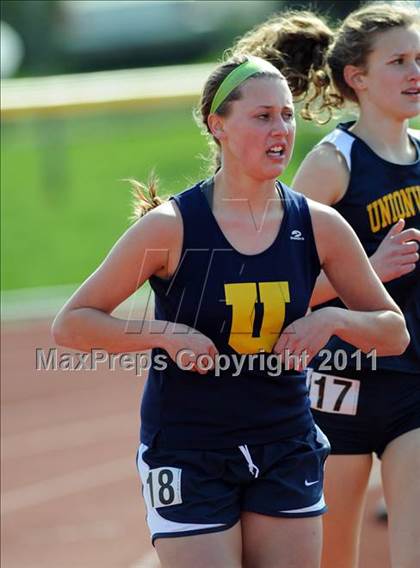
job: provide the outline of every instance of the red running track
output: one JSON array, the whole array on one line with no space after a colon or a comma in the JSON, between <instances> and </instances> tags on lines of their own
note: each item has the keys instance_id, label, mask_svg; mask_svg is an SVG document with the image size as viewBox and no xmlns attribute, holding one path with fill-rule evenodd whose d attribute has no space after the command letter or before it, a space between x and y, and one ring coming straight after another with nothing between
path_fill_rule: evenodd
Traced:
<instances>
[{"instance_id":1,"label":"red running track","mask_svg":"<svg viewBox=\"0 0 420 568\"><path fill-rule=\"evenodd\" d=\"M153 568L159 566L144 522L145 516L135 464L139 425L138 408L145 377L137 377L133 371L99 369L95 371L36 371L35 348L47 350L55 345L49 335L49 322L16 323L3 326L1 399L2 451L2 542L1 561L4 568ZM375 521L373 509L381 492L379 487L373 486L369 493L367 509L364 522L360 568L389 568L386 526Z\"/></svg>"}]
</instances>

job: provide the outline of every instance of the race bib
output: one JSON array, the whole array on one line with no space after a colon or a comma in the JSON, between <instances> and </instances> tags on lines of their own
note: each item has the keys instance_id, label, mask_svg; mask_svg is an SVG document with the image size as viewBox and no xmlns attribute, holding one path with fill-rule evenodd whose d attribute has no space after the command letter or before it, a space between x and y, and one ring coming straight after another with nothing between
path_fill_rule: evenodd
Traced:
<instances>
[{"instance_id":1,"label":"race bib","mask_svg":"<svg viewBox=\"0 0 420 568\"><path fill-rule=\"evenodd\" d=\"M307 369L307 379L311 408L323 412L347 415L356 415L357 411L360 385L360 381L358 380L335 376L317 372L312 369Z\"/></svg>"},{"instance_id":2,"label":"race bib","mask_svg":"<svg viewBox=\"0 0 420 568\"><path fill-rule=\"evenodd\" d=\"M168 506L182 503L181 488L181 474L182 470L178 468L165 467L162 467L149 470L147 480L146 479L147 490L149 493L151 505L155 508Z\"/></svg>"}]
</instances>

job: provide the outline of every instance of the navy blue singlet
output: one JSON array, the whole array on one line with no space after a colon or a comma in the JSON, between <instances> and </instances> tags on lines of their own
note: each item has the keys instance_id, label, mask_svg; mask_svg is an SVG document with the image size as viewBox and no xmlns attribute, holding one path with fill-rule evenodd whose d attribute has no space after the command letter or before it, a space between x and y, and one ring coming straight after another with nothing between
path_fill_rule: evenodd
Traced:
<instances>
[{"instance_id":1,"label":"navy blue singlet","mask_svg":"<svg viewBox=\"0 0 420 568\"><path fill-rule=\"evenodd\" d=\"M415 227L420 230L420 131L410 131L410 137L417 150L417 157L413 163L405 165L391 163L381 158L362 140L348 130L355 122L340 124L339 126L319 143L329 142L339 150L346 160L350 173L350 181L344 197L333 206L350 224L357 234L368 256L374 253L392 226L401 218L405 219L405 228ZM377 357L377 371L397 372L420 375L420 262L417 262L415 271L384 284L390 294L403 312L411 338L409 346L402 356ZM332 351L343 349L349 354L353 354L356 348L334 336L326 347ZM362 370L372 370L372 360L362 357ZM335 306L344 307L340 300L336 299L315 307ZM349 367L354 376L356 358L348 357ZM316 370L323 361L320 357L312 365Z\"/></svg>"},{"instance_id":2,"label":"navy blue singlet","mask_svg":"<svg viewBox=\"0 0 420 568\"><path fill-rule=\"evenodd\" d=\"M284 216L275 240L265 251L255 255L243 255L233 248L220 229L203 192L203 187L214 182L206 180L174 197L182 217L184 233L181 259L176 273L169 280L154 276L149 280L155 293L155 319L187 324L211 338L221 354L243 356L246 362L241 373L235 377L231 367L218 376L212 371L205 375L182 370L167 357L168 367L164 370L151 368L143 396L141 414L141 441L149 446L179 449L220 449L245 444L263 444L303 433L312 425L304 373L283 370L279 376L270 376L267 371L269 355L282 329L306 313L313 288L320 269L308 206L305 198L282 184L278 186L284 208ZM151 355L166 354L163 350L155 349Z\"/></svg>"}]
</instances>

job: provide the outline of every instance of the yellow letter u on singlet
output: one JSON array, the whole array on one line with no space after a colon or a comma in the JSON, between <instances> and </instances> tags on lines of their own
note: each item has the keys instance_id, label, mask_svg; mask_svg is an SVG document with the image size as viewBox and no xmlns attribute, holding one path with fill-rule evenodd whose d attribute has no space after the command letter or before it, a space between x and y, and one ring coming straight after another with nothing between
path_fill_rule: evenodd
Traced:
<instances>
[{"instance_id":1,"label":"yellow letter u on singlet","mask_svg":"<svg viewBox=\"0 0 420 568\"><path fill-rule=\"evenodd\" d=\"M232 320L230 334L228 343L236 352L246 354L256 353L262 351L271 352L283 326L285 318L285 304L290 302L289 285L287 281L278 282L257 282L224 284L226 304L232 306Z\"/></svg>"}]
</instances>

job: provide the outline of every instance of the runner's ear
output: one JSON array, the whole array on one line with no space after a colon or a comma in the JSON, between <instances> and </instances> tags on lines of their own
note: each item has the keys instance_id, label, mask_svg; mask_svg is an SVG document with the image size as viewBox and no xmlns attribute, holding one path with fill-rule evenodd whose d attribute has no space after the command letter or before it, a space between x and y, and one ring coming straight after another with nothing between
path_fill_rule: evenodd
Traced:
<instances>
[{"instance_id":1,"label":"runner's ear","mask_svg":"<svg viewBox=\"0 0 420 568\"><path fill-rule=\"evenodd\" d=\"M364 70L360 67L351 65L346 65L343 72L344 78L346 82L356 93L365 89L365 74Z\"/></svg>"},{"instance_id":2,"label":"runner's ear","mask_svg":"<svg viewBox=\"0 0 420 568\"><path fill-rule=\"evenodd\" d=\"M208 125L210 130L212 134L217 140L221 140L225 138L224 125L224 121L223 117L215 113L209 115L208 120Z\"/></svg>"}]
</instances>

